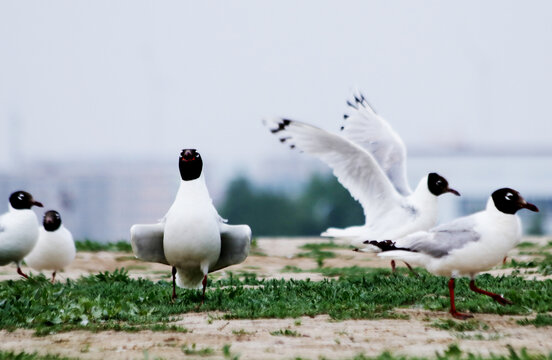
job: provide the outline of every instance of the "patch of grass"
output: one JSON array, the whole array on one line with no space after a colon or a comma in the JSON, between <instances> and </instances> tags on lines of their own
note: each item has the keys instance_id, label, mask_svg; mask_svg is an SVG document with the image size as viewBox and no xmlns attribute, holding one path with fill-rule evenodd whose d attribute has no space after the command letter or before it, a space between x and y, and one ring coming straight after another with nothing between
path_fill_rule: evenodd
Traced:
<instances>
[{"instance_id":1,"label":"patch of grass","mask_svg":"<svg viewBox=\"0 0 552 360\"><path fill-rule=\"evenodd\" d=\"M329 242L315 243L308 243L301 246L300 249L314 251L318 250L331 249L352 249L354 248L348 245L344 245L336 244L334 241L330 240Z\"/></svg>"},{"instance_id":2,"label":"patch of grass","mask_svg":"<svg viewBox=\"0 0 552 360\"><path fill-rule=\"evenodd\" d=\"M504 267L512 267L516 269L525 268L537 268L538 273L545 275L552 275L552 254L544 252L537 255L538 256L531 260L526 262L522 261L517 261L513 259Z\"/></svg>"},{"instance_id":3,"label":"patch of grass","mask_svg":"<svg viewBox=\"0 0 552 360\"><path fill-rule=\"evenodd\" d=\"M536 247L537 245L537 244L532 242L526 241L524 242L522 242L517 245L518 248L523 248Z\"/></svg>"},{"instance_id":4,"label":"patch of grass","mask_svg":"<svg viewBox=\"0 0 552 360\"><path fill-rule=\"evenodd\" d=\"M82 241L75 241L75 244L77 251L86 251L91 252L108 251L127 252L131 253L132 249L131 244L127 241L123 240L116 242L112 242L104 243L93 241L89 239L86 239Z\"/></svg>"},{"instance_id":5,"label":"patch of grass","mask_svg":"<svg viewBox=\"0 0 552 360\"><path fill-rule=\"evenodd\" d=\"M207 356L214 354L214 350L213 349L209 347L203 348L197 348L195 343L190 347L187 346L189 345L183 345L181 348L182 352L186 355L190 355Z\"/></svg>"},{"instance_id":6,"label":"patch of grass","mask_svg":"<svg viewBox=\"0 0 552 360\"><path fill-rule=\"evenodd\" d=\"M34 276L27 280L11 280L0 282L0 329L11 330L22 328L34 329L38 335L77 329L96 331L110 330L127 331L137 331L144 330L165 331L174 317L190 312L218 313L224 319L249 318L295 318L327 314L334 320L355 319L400 318L406 317L394 312L394 308L417 307L448 312L449 304L447 279L420 272L420 277L394 276L386 268L362 274L355 271L338 279L328 279L316 282L305 280L258 279L253 274L241 277L234 276L214 281L209 278L205 302L200 308L201 290L178 289L176 302L172 303L170 299L172 285L170 281L153 282L147 279L131 279L125 270L107 272L53 284L44 275ZM513 276L493 277L485 273L477 278L477 285L483 289L502 294L514 302L512 306L501 306L488 297L473 292L468 289L468 279L458 279L456 287L456 304L459 310L475 313L513 314L546 313L552 311L552 280L539 281ZM184 327L171 330L185 332Z\"/></svg>"},{"instance_id":7,"label":"patch of grass","mask_svg":"<svg viewBox=\"0 0 552 360\"><path fill-rule=\"evenodd\" d=\"M255 334L251 332L248 332L244 329L240 329L238 330L232 330L232 334L233 334L239 337L250 335L251 335Z\"/></svg>"},{"instance_id":8,"label":"patch of grass","mask_svg":"<svg viewBox=\"0 0 552 360\"><path fill-rule=\"evenodd\" d=\"M430 324L432 327L444 330L455 331L460 332L480 330L488 330L488 325L475 319L471 319L466 321L459 321L451 319L439 319Z\"/></svg>"},{"instance_id":9,"label":"patch of grass","mask_svg":"<svg viewBox=\"0 0 552 360\"><path fill-rule=\"evenodd\" d=\"M224 344L221 350L222 350L223 357L226 359L237 360L239 359L239 354L233 354L230 349L232 345L228 344Z\"/></svg>"},{"instance_id":10,"label":"patch of grass","mask_svg":"<svg viewBox=\"0 0 552 360\"><path fill-rule=\"evenodd\" d=\"M287 265L282 268L281 272L296 273L306 272L308 270L304 270L298 267L290 265Z\"/></svg>"},{"instance_id":11,"label":"patch of grass","mask_svg":"<svg viewBox=\"0 0 552 360\"><path fill-rule=\"evenodd\" d=\"M64 357L57 355L53 355L49 354L45 355L40 355L36 353L32 353L20 352L18 353L10 351L6 351L0 350L0 360L77 360L76 358L72 358Z\"/></svg>"},{"instance_id":12,"label":"patch of grass","mask_svg":"<svg viewBox=\"0 0 552 360\"><path fill-rule=\"evenodd\" d=\"M319 268L323 267L323 263L325 259L330 258L335 258L336 254L331 251L325 251L325 249L341 249L345 248L347 249L352 247L346 245L342 245L336 244L332 241L321 243L308 243L301 246L300 249L307 250L309 251L297 254L297 257L307 257L315 259Z\"/></svg>"},{"instance_id":13,"label":"patch of grass","mask_svg":"<svg viewBox=\"0 0 552 360\"><path fill-rule=\"evenodd\" d=\"M271 335L276 336L283 336L294 337L298 337L303 336L296 331L288 329L281 329L276 331L270 332Z\"/></svg>"},{"instance_id":14,"label":"patch of grass","mask_svg":"<svg viewBox=\"0 0 552 360\"><path fill-rule=\"evenodd\" d=\"M520 325L533 325L536 327L545 327L552 326L552 315L544 314L537 314L537 316L533 319L529 319L527 318L522 320L518 320L517 323Z\"/></svg>"},{"instance_id":15,"label":"patch of grass","mask_svg":"<svg viewBox=\"0 0 552 360\"><path fill-rule=\"evenodd\" d=\"M387 351L377 356L367 356L363 354L359 354L352 358L349 359L354 360L419 360L428 359L447 360L451 359L462 360L542 360L552 360L552 353L547 355L541 354L529 353L526 348L516 351L512 346L508 345L506 347L508 351L508 355L498 355L492 354L485 356L462 351L456 344L452 344L443 352L436 352L435 356L430 358L413 356L399 355L395 355Z\"/></svg>"}]
</instances>

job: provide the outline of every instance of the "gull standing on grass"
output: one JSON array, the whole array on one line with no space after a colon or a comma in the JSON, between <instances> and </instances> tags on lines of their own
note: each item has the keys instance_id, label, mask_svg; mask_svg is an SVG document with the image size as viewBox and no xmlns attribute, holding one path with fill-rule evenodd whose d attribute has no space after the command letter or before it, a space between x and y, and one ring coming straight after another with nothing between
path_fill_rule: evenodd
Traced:
<instances>
[{"instance_id":1,"label":"gull standing on grass","mask_svg":"<svg viewBox=\"0 0 552 360\"><path fill-rule=\"evenodd\" d=\"M139 224L131 227L131 244L136 257L145 261L162 263L172 266L173 293L172 299L176 299L176 285L187 288L203 288L202 304L204 302L207 279L207 274L244 261L249 254L251 239L251 228L247 225L228 225L225 220L221 218L213 205L207 189L202 171L203 163L201 156L195 149L186 149L181 152L179 160L179 167L181 178L181 183L174 202L165 216L160 223L143 225Z\"/></svg>"},{"instance_id":2,"label":"gull standing on grass","mask_svg":"<svg viewBox=\"0 0 552 360\"><path fill-rule=\"evenodd\" d=\"M474 316L456 311L454 296L455 278L461 276L469 276L471 280L469 286L472 291L489 296L502 305L513 304L510 300L506 299L500 295L480 289L475 284L475 278L478 273L487 270L500 263L510 250L516 246L521 240L521 224L516 212L523 208L536 212L540 211L536 206L528 202L515 190L508 188L502 188L492 193L487 202L485 210L436 227L428 231L420 231L394 241L389 240L383 241L368 240L364 242L374 251L381 252L378 256L400 260L424 267L432 274L449 277L450 311L453 317L461 320Z\"/></svg>"},{"instance_id":3,"label":"gull standing on grass","mask_svg":"<svg viewBox=\"0 0 552 360\"><path fill-rule=\"evenodd\" d=\"M26 278L29 278L20 268L21 261L33 248L37 241L39 233L39 224L36 215L31 209L32 206L44 207L41 203L34 200L31 194L25 191L16 191L9 196L9 211L0 216L0 266L15 262L17 266L17 273Z\"/></svg>"},{"instance_id":4,"label":"gull standing on grass","mask_svg":"<svg viewBox=\"0 0 552 360\"><path fill-rule=\"evenodd\" d=\"M272 133L283 143L315 156L332 168L338 180L363 207L366 224L343 229L329 228L321 236L349 238L353 245L363 251L363 241L368 238L378 238L395 239L420 230L426 230L436 225L438 210L437 196L447 193L460 194L455 190L450 188L446 179L436 173L431 173L421 179L413 192L406 179L406 149L402 140L389 124L370 107L363 95L354 96L354 101L347 102L351 113L344 115L345 122L341 129L341 135L331 133L309 124L282 118L263 120ZM395 264L393 260L391 264L395 270Z\"/></svg>"},{"instance_id":5,"label":"gull standing on grass","mask_svg":"<svg viewBox=\"0 0 552 360\"><path fill-rule=\"evenodd\" d=\"M37 242L30 254L25 257L26 264L32 268L39 271L44 270L53 270L51 281L53 284L55 280L56 272L62 270L74 260L76 255L76 247L71 233L63 224L59 213L54 210L50 210L45 213L43 220L43 225L39 230L39 237Z\"/></svg>"}]
</instances>

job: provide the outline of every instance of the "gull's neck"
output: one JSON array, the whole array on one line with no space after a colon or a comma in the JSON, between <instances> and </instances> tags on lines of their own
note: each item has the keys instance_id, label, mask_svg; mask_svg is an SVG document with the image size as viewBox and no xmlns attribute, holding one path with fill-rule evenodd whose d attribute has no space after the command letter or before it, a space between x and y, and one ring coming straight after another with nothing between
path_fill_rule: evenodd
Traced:
<instances>
[{"instance_id":1,"label":"gull's neck","mask_svg":"<svg viewBox=\"0 0 552 360\"><path fill-rule=\"evenodd\" d=\"M428 180L428 176L426 174L419 182L413 193L409 197L411 201L415 204L430 203L437 203L437 197L429 191L427 184Z\"/></svg>"}]
</instances>

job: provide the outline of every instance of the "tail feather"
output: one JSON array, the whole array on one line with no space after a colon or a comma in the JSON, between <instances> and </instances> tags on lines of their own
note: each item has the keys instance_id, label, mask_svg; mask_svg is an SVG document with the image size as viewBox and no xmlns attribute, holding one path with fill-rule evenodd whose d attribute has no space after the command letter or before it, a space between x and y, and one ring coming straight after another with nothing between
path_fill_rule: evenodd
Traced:
<instances>
[{"instance_id":1,"label":"tail feather","mask_svg":"<svg viewBox=\"0 0 552 360\"><path fill-rule=\"evenodd\" d=\"M400 250L412 252L416 252L418 251L414 250L407 248L401 247L397 247L395 242L390 240L379 241L373 240L368 240L363 242L365 244L374 246L380 249L381 252Z\"/></svg>"}]
</instances>

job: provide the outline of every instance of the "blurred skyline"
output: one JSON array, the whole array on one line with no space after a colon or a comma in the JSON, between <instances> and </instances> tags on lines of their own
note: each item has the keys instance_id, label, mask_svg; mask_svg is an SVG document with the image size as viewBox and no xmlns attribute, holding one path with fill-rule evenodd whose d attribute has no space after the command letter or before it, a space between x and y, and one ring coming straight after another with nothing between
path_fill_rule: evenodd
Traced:
<instances>
[{"instance_id":1,"label":"blurred skyline","mask_svg":"<svg viewBox=\"0 0 552 360\"><path fill-rule=\"evenodd\" d=\"M409 150L429 148L433 152L472 150L476 151L552 153L548 122L552 77L549 67L552 62L552 3L543 1L519 2L510 1L422 2L400 1L288 1L268 2L246 1L219 2L71 1L1 1L0 6L0 108L0 169L14 170L37 161L123 160L132 162L174 160L182 147L195 147L226 172L253 171L258 164L289 155L261 124L262 117L285 116L314 124L328 130L338 130L348 96L357 87L402 136Z\"/></svg>"}]
</instances>

